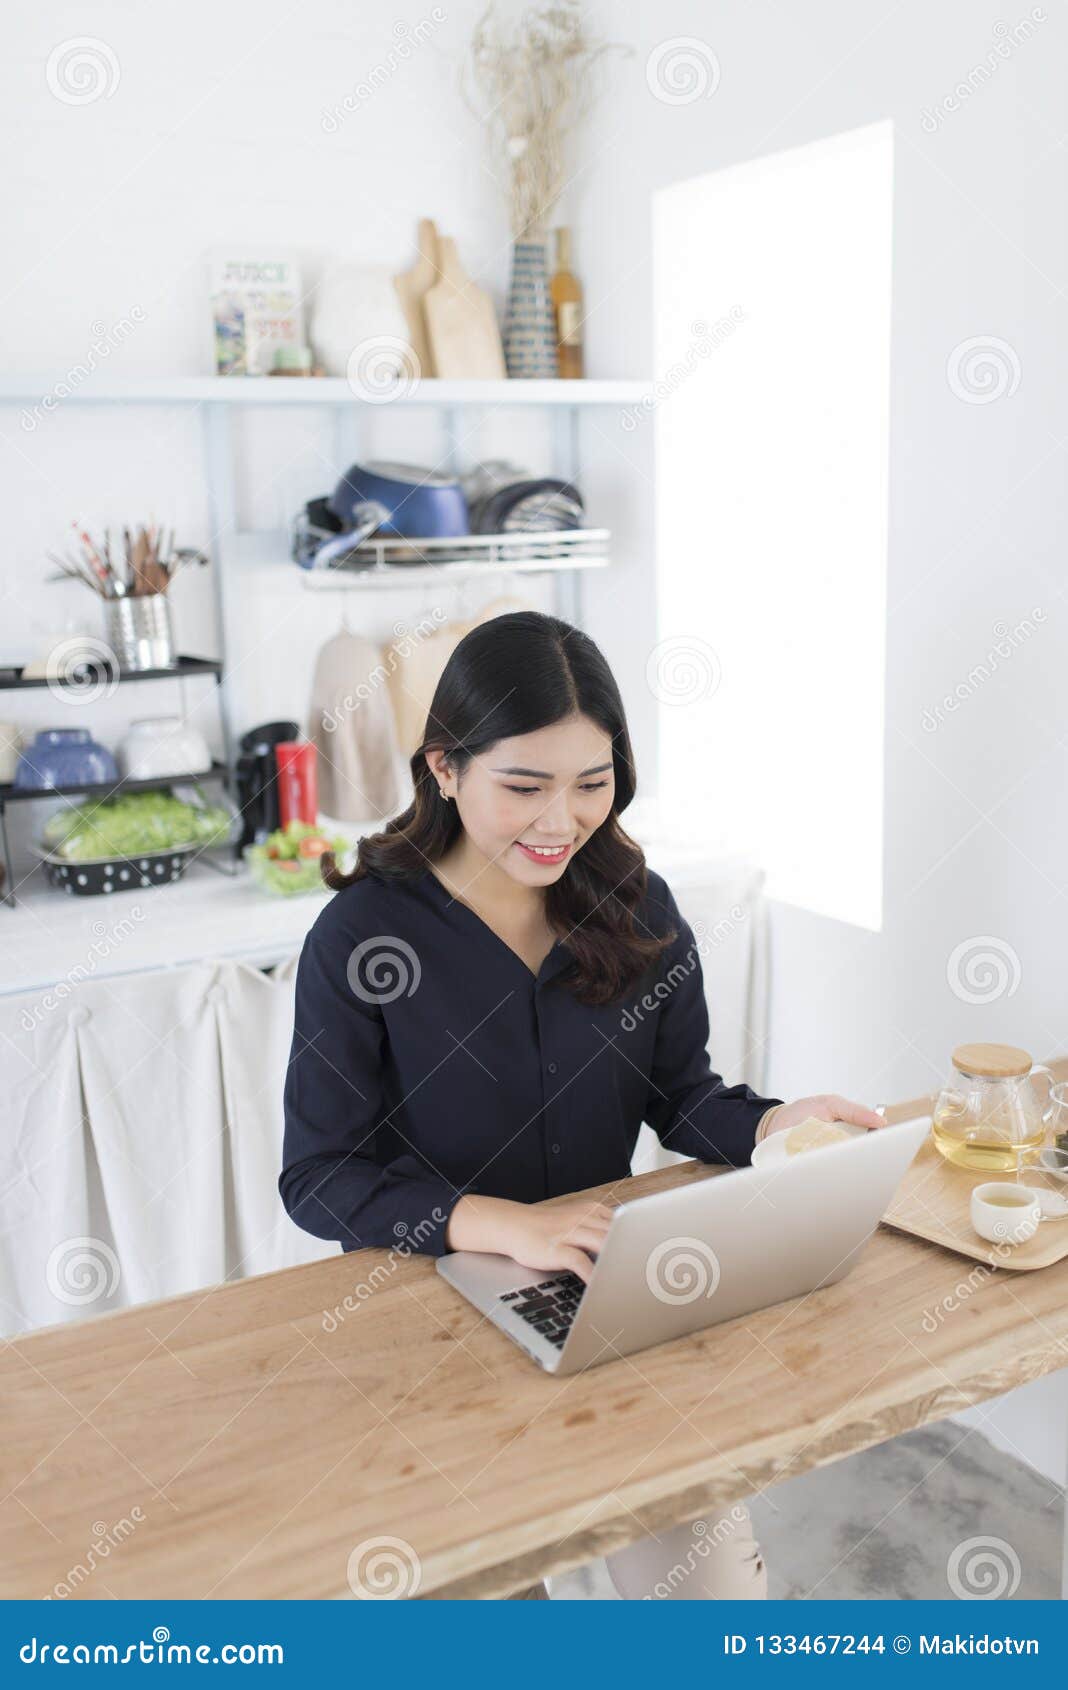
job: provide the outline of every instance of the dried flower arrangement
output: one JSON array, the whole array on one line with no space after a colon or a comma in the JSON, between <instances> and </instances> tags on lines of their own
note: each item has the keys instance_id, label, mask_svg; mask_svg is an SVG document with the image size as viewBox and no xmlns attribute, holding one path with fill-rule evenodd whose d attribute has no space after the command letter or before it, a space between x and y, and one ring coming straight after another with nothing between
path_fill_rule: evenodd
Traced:
<instances>
[{"instance_id":1,"label":"dried flower arrangement","mask_svg":"<svg viewBox=\"0 0 1068 1690\"><path fill-rule=\"evenodd\" d=\"M504 34L495 4L491 0L475 29L471 53L471 73L485 103L481 111L460 80L466 101L485 122L504 155L507 170L512 234L518 240L540 239L569 179L570 147L597 94L595 67L612 52L631 53L631 47L595 40L588 32L577 0L524 11L511 35Z\"/></svg>"}]
</instances>

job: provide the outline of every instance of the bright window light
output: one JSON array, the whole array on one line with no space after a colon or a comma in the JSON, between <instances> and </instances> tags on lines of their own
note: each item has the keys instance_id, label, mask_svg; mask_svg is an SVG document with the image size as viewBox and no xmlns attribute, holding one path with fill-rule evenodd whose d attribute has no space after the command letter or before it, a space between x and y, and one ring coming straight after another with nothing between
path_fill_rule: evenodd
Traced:
<instances>
[{"instance_id":1,"label":"bright window light","mask_svg":"<svg viewBox=\"0 0 1068 1690\"><path fill-rule=\"evenodd\" d=\"M658 641L648 676L659 705L660 798L665 809L720 843L756 853L767 870L769 896L878 931L882 918L883 759L892 219L893 125L881 123L815 144L676 184L655 198Z\"/></svg>"}]
</instances>

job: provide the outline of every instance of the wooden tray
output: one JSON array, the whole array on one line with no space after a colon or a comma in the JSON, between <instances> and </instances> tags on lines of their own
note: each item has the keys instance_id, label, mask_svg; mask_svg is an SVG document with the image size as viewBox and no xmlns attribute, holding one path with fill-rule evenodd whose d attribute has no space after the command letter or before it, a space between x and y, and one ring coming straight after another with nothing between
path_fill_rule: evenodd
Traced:
<instances>
[{"instance_id":1,"label":"wooden tray","mask_svg":"<svg viewBox=\"0 0 1068 1690\"><path fill-rule=\"evenodd\" d=\"M1015 1182L1015 1175L965 1170L945 1161L929 1137L918 1152L883 1218L885 1225L922 1238L980 1262L1012 1270L1035 1270L1052 1264L1068 1255L1068 1220L1043 1222L1033 1238L1009 1248L986 1242L973 1231L970 1218L970 1196L975 1185L999 1179ZM1056 1181L1048 1178L1040 1169L1030 1166L1021 1171L1020 1183L1065 1192Z\"/></svg>"}]
</instances>

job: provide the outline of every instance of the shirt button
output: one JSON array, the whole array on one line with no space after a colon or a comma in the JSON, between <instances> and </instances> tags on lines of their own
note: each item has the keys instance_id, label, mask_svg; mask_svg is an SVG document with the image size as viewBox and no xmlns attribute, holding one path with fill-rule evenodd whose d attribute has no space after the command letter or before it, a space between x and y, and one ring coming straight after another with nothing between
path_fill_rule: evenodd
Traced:
<instances>
[{"instance_id":1,"label":"shirt button","mask_svg":"<svg viewBox=\"0 0 1068 1690\"><path fill-rule=\"evenodd\" d=\"M560 1151L560 1146L558 1143L551 1146L553 1154L558 1154Z\"/></svg>"},{"instance_id":2,"label":"shirt button","mask_svg":"<svg viewBox=\"0 0 1068 1690\"><path fill-rule=\"evenodd\" d=\"M549 1062L547 1066L549 1074L555 1074L557 1070L557 1062Z\"/></svg>"}]
</instances>

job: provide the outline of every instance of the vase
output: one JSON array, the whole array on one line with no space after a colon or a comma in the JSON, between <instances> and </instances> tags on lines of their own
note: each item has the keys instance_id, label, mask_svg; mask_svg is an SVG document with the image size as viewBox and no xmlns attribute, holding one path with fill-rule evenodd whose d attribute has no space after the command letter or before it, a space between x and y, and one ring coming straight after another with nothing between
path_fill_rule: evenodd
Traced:
<instances>
[{"instance_id":1,"label":"vase","mask_svg":"<svg viewBox=\"0 0 1068 1690\"><path fill-rule=\"evenodd\" d=\"M503 341L508 377L526 379L553 378L558 375L556 337L545 246L541 240L528 239L515 241Z\"/></svg>"}]
</instances>

